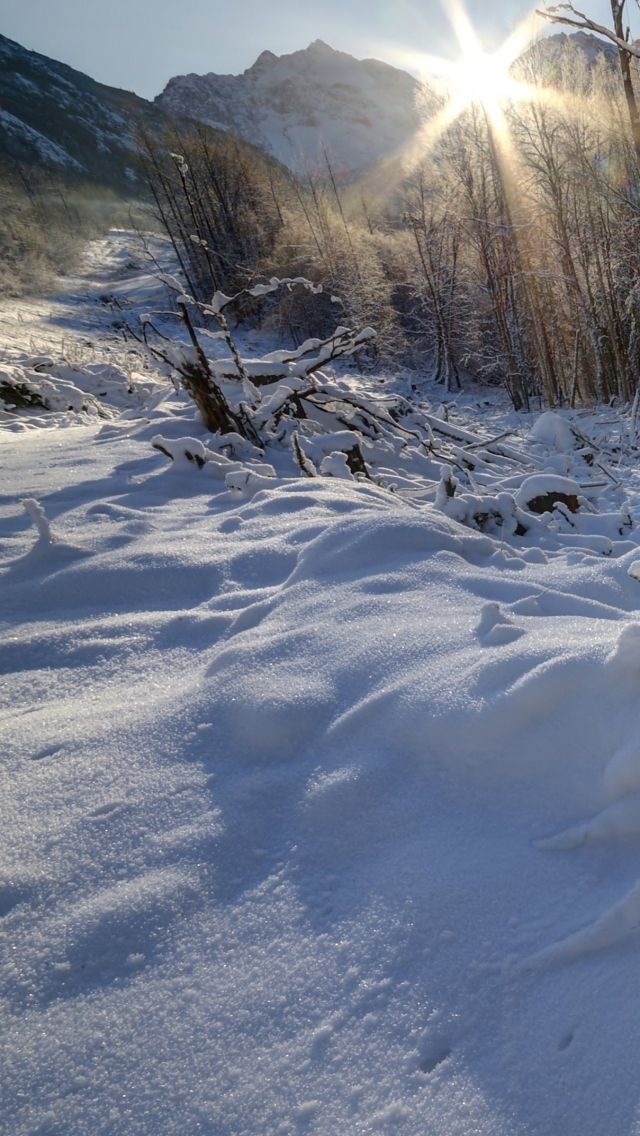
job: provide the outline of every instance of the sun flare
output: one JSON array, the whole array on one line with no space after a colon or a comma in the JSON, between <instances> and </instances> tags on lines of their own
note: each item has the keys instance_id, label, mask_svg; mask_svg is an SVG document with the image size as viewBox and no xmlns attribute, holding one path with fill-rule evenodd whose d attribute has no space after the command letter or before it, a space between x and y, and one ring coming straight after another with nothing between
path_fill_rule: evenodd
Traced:
<instances>
[{"instance_id":1,"label":"sun flare","mask_svg":"<svg viewBox=\"0 0 640 1136\"><path fill-rule=\"evenodd\" d=\"M451 77L451 85L453 89L453 102L467 106L475 102L490 107L505 103L511 99L517 99L520 94L520 85L511 78L508 71L494 55L481 51L470 54L453 67Z\"/></svg>"},{"instance_id":2,"label":"sun flare","mask_svg":"<svg viewBox=\"0 0 640 1136\"><path fill-rule=\"evenodd\" d=\"M449 0L445 8L459 46L459 56L455 61L415 51L404 51L397 53L400 60L418 74L423 82L438 91L443 99L442 109L422 130L416 142L418 148L430 149L454 121L473 105L481 106L490 120L496 136L505 134L504 108L511 103L529 102L541 93L514 78L511 71L513 64L537 38L542 22L533 9L519 24L497 50L490 52L482 42L469 17L462 0Z\"/></svg>"}]
</instances>

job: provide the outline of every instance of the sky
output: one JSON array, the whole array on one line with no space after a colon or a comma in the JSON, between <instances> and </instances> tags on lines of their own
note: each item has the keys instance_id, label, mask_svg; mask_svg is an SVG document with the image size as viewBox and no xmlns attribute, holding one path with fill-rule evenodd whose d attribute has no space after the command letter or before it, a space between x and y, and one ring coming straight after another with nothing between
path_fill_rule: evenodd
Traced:
<instances>
[{"instance_id":1,"label":"sky","mask_svg":"<svg viewBox=\"0 0 640 1136\"><path fill-rule=\"evenodd\" d=\"M172 76L192 72L241 73L266 49L279 55L303 48L318 38L359 58L374 57L397 64L396 47L455 57L455 46L445 13L447 0L333 0L108 0L0 0L0 33L33 50L66 63L100 81L153 99ZM522 0L467 0L468 8L488 47L495 46L531 6ZM579 6L600 22L611 22L609 0L584 0Z\"/></svg>"}]
</instances>

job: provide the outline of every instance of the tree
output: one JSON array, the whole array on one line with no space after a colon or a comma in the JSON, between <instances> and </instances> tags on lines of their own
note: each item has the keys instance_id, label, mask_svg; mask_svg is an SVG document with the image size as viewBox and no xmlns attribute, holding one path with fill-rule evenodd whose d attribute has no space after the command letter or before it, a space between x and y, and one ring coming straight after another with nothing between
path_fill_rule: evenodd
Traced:
<instances>
[{"instance_id":1,"label":"tree","mask_svg":"<svg viewBox=\"0 0 640 1136\"><path fill-rule=\"evenodd\" d=\"M605 37L617 46L623 84L628 110L636 156L640 161L640 115L634 89L631 71L631 57L640 58L640 47L630 42L630 27L624 27L623 18L626 0L610 0L614 31L597 23L575 8L572 3L564 3L551 7L544 11L538 9L536 13L552 23L562 24L580 30L585 30ZM557 15L561 10L570 12L571 16Z\"/></svg>"}]
</instances>

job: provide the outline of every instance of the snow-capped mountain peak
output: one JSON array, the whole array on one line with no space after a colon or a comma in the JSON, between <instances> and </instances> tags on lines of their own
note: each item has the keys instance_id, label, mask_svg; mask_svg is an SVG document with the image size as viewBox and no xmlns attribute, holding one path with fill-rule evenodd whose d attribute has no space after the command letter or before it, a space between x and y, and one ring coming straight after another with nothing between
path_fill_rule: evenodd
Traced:
<instances>
[{"instance_id":1,"label":"snow-capped mountain peak","mask_svg":"<svg viewBox=\"0 0 640 1136\"><path fill-rule=\"evenodd\" d=\"M404 144L418 128L419 118L415 104L418 81L405 72L375 59L358 60L318 39L302 50L279 56L265 50L242 75L189 75L173 78L155 101L164 111L177 115L186 115L228 130L266 150L297 172L316 166L327 151L337 172L343 175L356 175Z\"/></svg>"}]
</instances>

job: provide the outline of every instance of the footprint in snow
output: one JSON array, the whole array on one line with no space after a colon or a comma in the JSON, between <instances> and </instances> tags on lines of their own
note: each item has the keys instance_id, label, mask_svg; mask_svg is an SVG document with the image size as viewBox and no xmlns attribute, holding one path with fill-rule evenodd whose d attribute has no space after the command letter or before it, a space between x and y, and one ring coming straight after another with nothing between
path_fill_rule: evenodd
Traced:
<instances>
[{"instance_id":1,"label":"footprint in snow","mask_svg":"<svg viewBox=\"0 0 640 1136\"><path fill-rule=\"evenodd\" d=\"M21 888L9 883L0 883L0 919L4 918L16 907L22 902L28 898L28 893L27 889Z\"/></svg>"},{"instance_id":2,"label":"footprint in snow","mask_svg":"<svg viewBox=\"0 0 640 1136\"><path fill-rule=\"evenodd\" d=\"M31 761L40 761L53 756L61 752L64 747L60 744L54 744L43 749L32 755Z\"/></svg>"},{"instance_id":3,"label":"footprint in snow","mask_svg":"<svg viewBox=\"0 0 640 1136\"><path fill-rule=\"evenodd\" d=\"M120 809L124 805L123 801L119 800L105 803L91 811L88 815L88 819L100 819L110 815L115 811Z\"/></svg>"},{"instance_id":4,"label":"footprint in snow","mask_svg":"<svg viewBox=\"0 0 640 1136\"><path fill-rule=\"evenodd\" d=\"M223 533L231 533L235 532L239 529L243 522L242 518L238 516L231 516L222 521L218 526L218 530Z\"/></svg>"},{"instance_id":5,"label":"footprint in snow","mask_svg":"<svg viewBox=\"0 0 640 1136\"><path fill-rule=\"evenodd\" d=\"M436 1044L427 1050L422 1057L419 1063L419 1068L422 1073L426 1074L430 1074L451 1056L452 1050L450 1046L446 1044Z\"/></svg>"}]
</instances>

